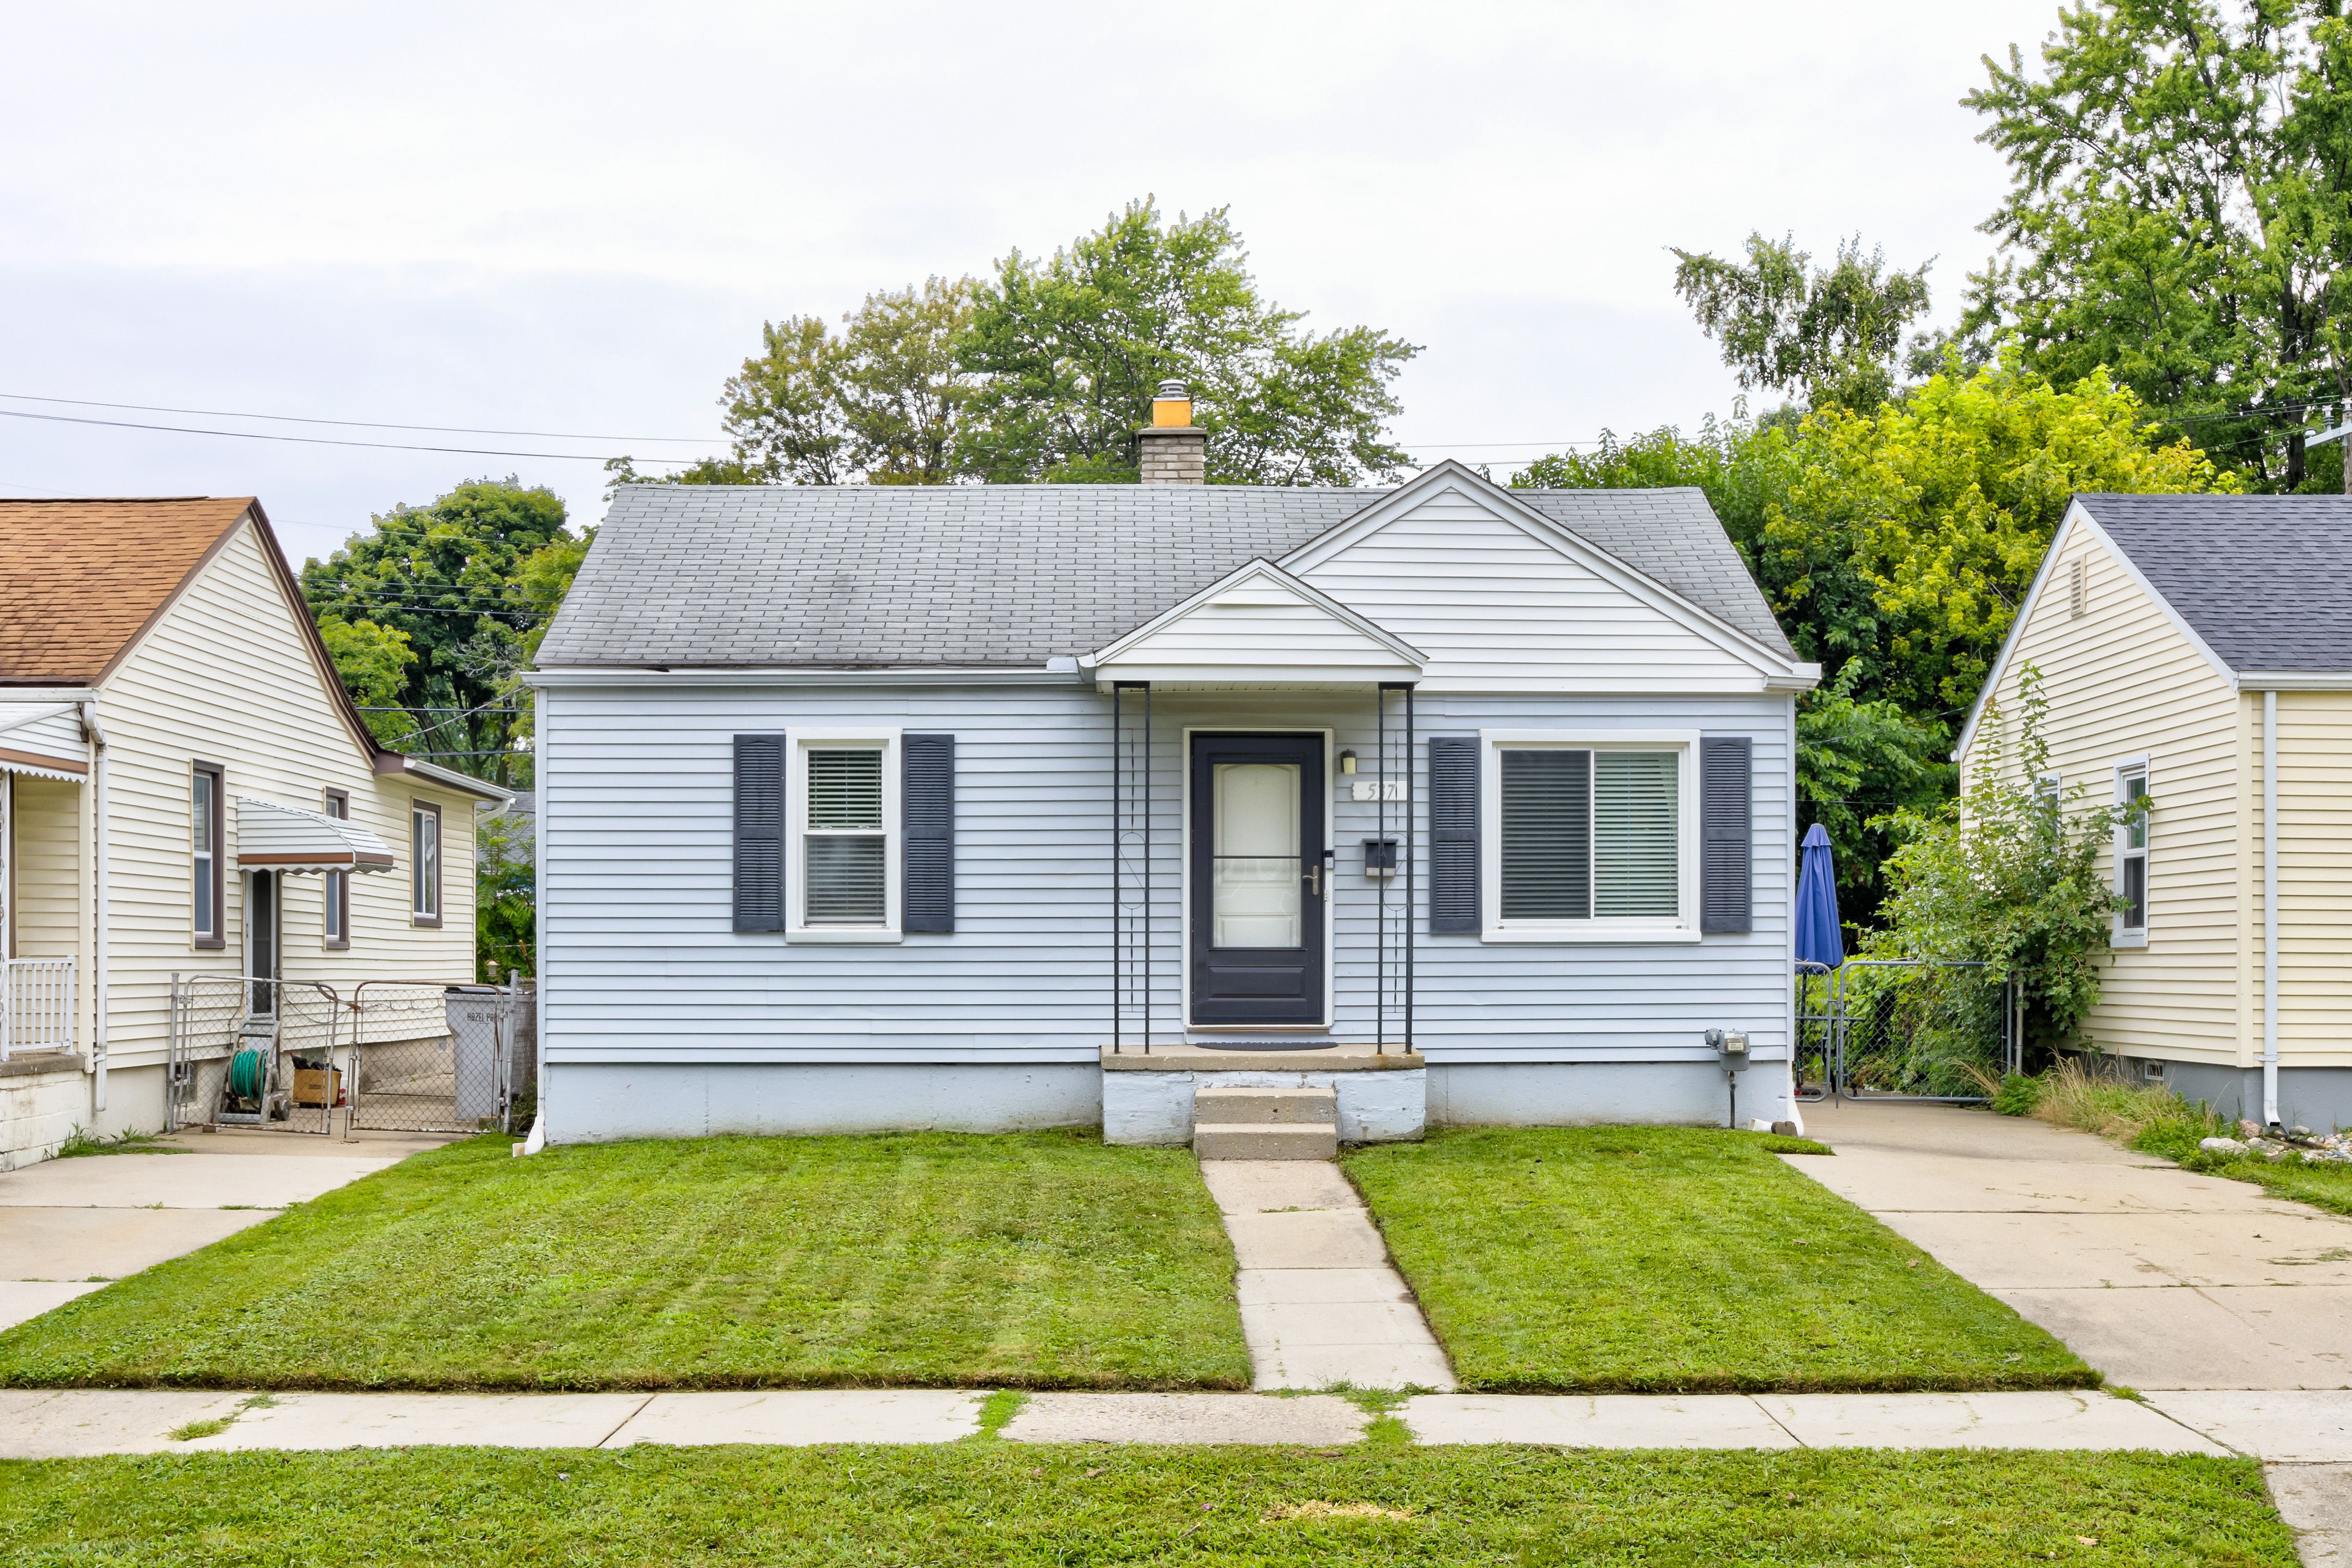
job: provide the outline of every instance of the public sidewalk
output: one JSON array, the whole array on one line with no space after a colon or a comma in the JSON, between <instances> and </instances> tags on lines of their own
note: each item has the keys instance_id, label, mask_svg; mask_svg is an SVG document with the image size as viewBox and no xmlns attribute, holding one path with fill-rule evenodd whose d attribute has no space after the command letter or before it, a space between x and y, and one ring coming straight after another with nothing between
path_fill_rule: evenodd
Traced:
<instances>
[{"instance_id":1,"label":"public sidewalk","mask_svg":"<svg viewBox=\"0 0 2352 1568\"><path fill-rule=\"evenodd\" d=\"M849 1390L570 1394L250 1393L166 1390L0 1390L0 1458L44 1458L120 1453L331 1449L445 1445L530 1448L951 1442L981 1432L984 1391ZM1416 1442L1433 1445L1520 1444L1612 1449L1953 1448L2131 1449L2253 1456L2281 1463L2352 1465L2352 1393L2152 1395L2145 1404L2089 1391L1948 1395L1633 1396L1419 1395L1403 1400L1395 1412ZM1338 1395L1042 1393L1030 1396L1001 1435L1011 1441L1334 1446L1360 1441L1374 1416Z\"/></svg>"},{"instance_id":2,"label":"public sidewalk","mask_svg":"<svg viewBox=\"0 0 2352 1568\"><path fill-rule=\"evenodd\" d=\"M159 1142L173 1154L127 1153L47 1161L0 1176L0 1330L26 1321L103 1285L224 1239L295 1203L307 1200L450 1140L433 1136L362 1134L355 1139L257 1131L182 1134Z\"/></svg>"}]
</instances>

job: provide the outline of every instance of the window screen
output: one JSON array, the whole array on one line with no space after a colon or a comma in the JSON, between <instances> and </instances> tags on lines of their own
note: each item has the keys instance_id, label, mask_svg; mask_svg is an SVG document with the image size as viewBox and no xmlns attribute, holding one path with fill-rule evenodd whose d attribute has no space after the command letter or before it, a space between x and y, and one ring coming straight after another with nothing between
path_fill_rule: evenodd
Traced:
<instances>
[{"instance_id":1,"label":"window screen","mask_svg":"<svg viewBox=\"0 0 2352 1568\"><path fill-rule=\"evenodd\" d=\"M887 921L887 838L883 829L883 753L879 748L832 749L812 747L807 753L807 796L803 894L805 920L811 925L880 925Z\"/></svg>"},{"instance_id":2,"label":"window screen","mask_svg":"<svg viewBox=\"0 0 2352 1568\"><path fill-rule=\"evenodd\" d=\"M2117 915L2121 930L2140 933L2147 925L2147 780L2145 774L2131 774L2122 779L2122 803L2129 812L2117 832L2117 894L2121 907Z\"/></svg>"},{"instance_id":3,"label":"window screen","mask_svg":"<svg viewBox=\"0 0 2352 1568\"><path fill-rule=\"evenodd\" d=\"M1506 747L1500 755L1500 915L1506 923L1627 919L1675 919L1680 912L1680 753Z\"/></svg>"}]
</instances>

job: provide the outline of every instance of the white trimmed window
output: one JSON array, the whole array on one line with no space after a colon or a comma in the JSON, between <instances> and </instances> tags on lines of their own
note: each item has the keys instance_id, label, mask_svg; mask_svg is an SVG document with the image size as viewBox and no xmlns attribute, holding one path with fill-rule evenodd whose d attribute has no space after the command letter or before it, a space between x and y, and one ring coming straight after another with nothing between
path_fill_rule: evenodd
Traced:
<instances>
[{"instance_id":1,"label":"white trimmed window","mask_svg":"<svg viewBox=\"0 0 2352 1568\"><path fill-rule=\"evenodd\" d=\"M788 768L787 939L814 942L897 941L900 935L900 773L898 732L894 729L836 734L791 731Z\"/></svg>"},{"instance_id":2,"label":"white trimmed window","mask_svg":"<svg viewBox=\"0 0 2352 1568\"><path fill-rule=\"evenodd\" d=\"M2148 927L2147 907L2149 881L2148 763L2144 758L2119 765L2116 770L2115 803L2126 813L2115 828L2115 891L2122 904L2114 916L2113 946L2146 946Z\"/></svg>"},{"instance_id":3,"label":"white trimmed window","mask_svg":"<svg viewBox=\"0 0 2352 1568\"><path fill-rule=\"evenodd\" d=\"M1696 732L1594 732L1488 731L1488 764L1481 769L1483 933L1488 940L1677 940L1697 938L1697 737Z\"/></svg>"},{"instance_id":4,"label":"white trimmed window","mask_svg":"<svg viewBox=\"0 0 2352 1568\"><path fill-rule=\"evenodd\" d=\"M441 923L442 862L441 857L441 810L437 805L419 800L412 805L412 920L416 926L438 926Z\"/></svg>"}]
</instances>

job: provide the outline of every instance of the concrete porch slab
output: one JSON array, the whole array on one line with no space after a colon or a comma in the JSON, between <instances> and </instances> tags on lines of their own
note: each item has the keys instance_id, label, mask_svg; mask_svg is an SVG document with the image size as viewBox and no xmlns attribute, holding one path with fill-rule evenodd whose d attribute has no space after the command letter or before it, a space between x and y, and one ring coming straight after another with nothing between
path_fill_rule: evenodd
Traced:
<instances>
[{"instance_id":1,"label":"concrete porch slab","mask_svg":"<svg viewBox=\"0 0 2352 1568\"><path fill-rule=\"evenodd\" d=\"M1798 1447L1797 1440L1747 1397L1739 1396L1516 1396L1432 1395L1408 1399L1400 1414L1417 1442L1431 1445L1527 1444L1581 1448L1731 1448L1787 1449Z\"/></svg>"},{"instance_id":2,"label":"concrete porch slab","mask_svg":"<svg viewBox=\"0 0 2352 1568\"><path fill-rule=\"evenodd\" d=\"M908 1390L814 1390L762 1392L683 1392L657 1394L605 1440L606 1447L643 1444L693 1446L736 1444L797 1446L861 1443L929 1444L955 1441L978 1432L984 1394L964 1391Z\"/></svg>"},{"instance_id":3,"label":"concrete porch slab","mask_svg":"<svg viewBox=\"0 0 2352 1568\"><path fill-rule=\"evenodd\" d=\"M1034 1443L1085 1442L1334 1446L1360 1441L1370 1417L1349 1401L1331 1396L1278 1398L1252 1394L1045 1394L1033 1395L1001 1434L1008 1441Z\"/></svg>"},{"instance_id":4,"label":"concrete porch slab","mask_svg":"<svg viewBox=\"0 0 2352 1568\"><path fill-rule=\"evenodd\" d=\"M1960 1394L1755 1396L1755 1404L1808 1448L2147 1449L2173 1453L2227 1454L2229 1450L2173 1421L2156 1409L2098 1391L1973 1395Z\"/></svg>"},{"instance_id":5,"label":"concrete porch slab","mask_svg":"<svg viewBox=\"0 0 2352 1568\"><path fill-rule=\"evenodd\" d=\"M2273 1462L2311 1463L2352 1463L2352 1390L2157 1390L2146 1394L2148 1403L2172 1418L2235 1450Z\"/></svg>"}]
</instances>

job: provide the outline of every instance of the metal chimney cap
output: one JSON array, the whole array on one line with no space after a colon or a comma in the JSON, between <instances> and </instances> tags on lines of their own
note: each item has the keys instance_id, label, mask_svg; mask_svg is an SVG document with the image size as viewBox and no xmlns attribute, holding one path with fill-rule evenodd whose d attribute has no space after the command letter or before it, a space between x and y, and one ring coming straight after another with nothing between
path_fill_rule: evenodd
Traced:
<instances>
[{"instance_id":1,"label":"metal chimney cap","mask_svg":"<svg viewBox=\"0 0 2352 1568\"><path fill-rule=\"evenodd\" d=\"M1160 382L1154 396L1155 401L1189 401L1189 387L1182 380L1170 379Z\"/></svg>"}]
</instances>

